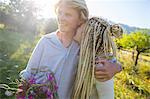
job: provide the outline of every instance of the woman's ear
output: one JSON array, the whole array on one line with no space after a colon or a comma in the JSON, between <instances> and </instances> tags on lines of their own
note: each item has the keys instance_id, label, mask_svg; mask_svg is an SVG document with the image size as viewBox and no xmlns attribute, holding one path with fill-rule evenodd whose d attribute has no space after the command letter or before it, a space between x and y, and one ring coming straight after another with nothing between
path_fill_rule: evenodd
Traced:
<instances>
[{"instance_id":1,"label":"woman's ear","mask_svg":"<svg viewBox=\"0 0 150 99\"><path fill-rule=\"evenodd\" d=\"M84 25L84 21L82 20L80 20L79 25L80 28L82 25L83 23Z\"/></svg>"},{"instance_id":2,"label":"woman's ear","mask_svg":"<svg viewBox=\"0 0 150 99\"><path fill-rule=\"evenodd\" d=\"M80 17L79 27L80 25L81 27L81 25L86 23L87 20L84 19Z\"/></svg>"}]
</instances>

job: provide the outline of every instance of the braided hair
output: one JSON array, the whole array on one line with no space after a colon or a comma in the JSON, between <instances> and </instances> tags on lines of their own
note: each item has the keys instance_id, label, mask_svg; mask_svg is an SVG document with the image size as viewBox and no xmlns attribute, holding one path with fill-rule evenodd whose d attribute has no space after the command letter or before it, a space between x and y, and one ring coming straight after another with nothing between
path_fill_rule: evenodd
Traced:
<instances>
[{"instance_id":1,"label":"braided hair","mask_svg":"<svg viewBox=\"0 0 150 99\"><path fill-rule=\"evenodd\" d=\"M109 57L108 53L113 53L113 56L116 56L116 47L112 39L112 36L118 37L122 37L121 36L123 32L122 29L119 25L115 24L116 25L111 25L105 20L101 18L96 17L92 17L87 21L83 30L81 42L80 47L80 54L78 66L75 82L74 88L73 89L72 98L75 99L89 99L91 94L91 90L92 90L95 79L94 75L95 69L95 61L96 57L101 56L99 57L107 58Z\"/></svg>"}]
</instances>

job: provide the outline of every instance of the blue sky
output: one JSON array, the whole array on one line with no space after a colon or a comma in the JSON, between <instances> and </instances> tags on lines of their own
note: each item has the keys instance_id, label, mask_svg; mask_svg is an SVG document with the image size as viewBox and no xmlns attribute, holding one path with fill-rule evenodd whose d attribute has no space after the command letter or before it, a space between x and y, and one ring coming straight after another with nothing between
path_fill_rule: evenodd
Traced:
<instances>
[{"instance_id":1,"label":"blue sky","mask_svg":"<svg viewBox=\"0 0 150 99\"><path fill-rule=\"evenodd\" d=\"M86 0L87 4L89 9L90 15L95 16L100 16L108 19L109 20L113 21L117 23L121 23L126 24L132 26L134 26L144 28L150 28L150 0ZM44 3L44 1L45 1L45 6L44 6L46 10L42 12L42 15L45 17L55 17L53 6L55 4L56 0L44 0L39 0L41 5L41 1ZM46 5L47 3L47 7Z\"/></svg>"},{"instance_id":2,"label":"blue sky","mask_svg":"<svg viewBox=\"0 0 150 99\"><path fill-rule=\"evenodd\" d=\"M150 0L86 0L87 2L88 7L91 15L101 16L108 19L118 23L122 23L127 24L131 26L141 27L146 28L150 28Z\"/></svg>"}]
</instances>

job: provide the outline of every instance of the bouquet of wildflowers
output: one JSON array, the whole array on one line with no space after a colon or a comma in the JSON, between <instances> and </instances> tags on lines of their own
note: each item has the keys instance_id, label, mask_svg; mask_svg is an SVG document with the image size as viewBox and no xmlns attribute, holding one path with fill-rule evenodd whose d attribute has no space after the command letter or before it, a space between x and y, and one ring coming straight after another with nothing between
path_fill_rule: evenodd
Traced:
<instances>
[{"instance_id":1,"label":"bouquet of wildflowers","mask_svg":"<svg viewBox=\"0 0 150 99\"><path fill-rule=\"evenodd\" d=\"M30 75L27 80L22 80L18 87L18 91L16 93L16 98L19 99L58 99L58 95L57 91L58 87L53 73L51 72L41 72L34 74L30 74Z\"/></svg>"}]
</instances>

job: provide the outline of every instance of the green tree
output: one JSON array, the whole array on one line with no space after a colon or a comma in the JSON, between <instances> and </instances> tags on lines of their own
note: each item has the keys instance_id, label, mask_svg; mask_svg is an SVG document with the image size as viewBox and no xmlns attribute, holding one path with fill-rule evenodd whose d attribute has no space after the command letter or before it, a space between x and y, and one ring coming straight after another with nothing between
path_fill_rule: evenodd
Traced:
<instances>
[{"instance_id":1,"label":"green tree","mask_svg":"<svg viewBox=\"0 0 150 99\"><path fill-rule=\"evenodd\" d=\"M134 32L129 34L124 34L122 39L116 41L117 43L117 45L121 46L123 48L132 50L136 50L137 53L135 61L135 67L137 65L139 56L140 54L150 49L150 34L143 31L144 32L140 31L136 31L138 32Z\"/></svg>"},{"instance_id":2,"label":"green tree","mask_svg":"<svg viewBox=\"0 0 150 99\"><path fill-rule=\"evenodd\" d=\"M37 14L37 13L40 9L35 5L35 1L33 0L7 0L7 2L5 1L1 2L0 5L0 17L1 15L0 23L4 24L6 28L7 26L8 28L12 27L12 29L17 30L19 31L17 32L36 32L36 24L37 18L36 20Z\"/></svg>"}]
</instances>

